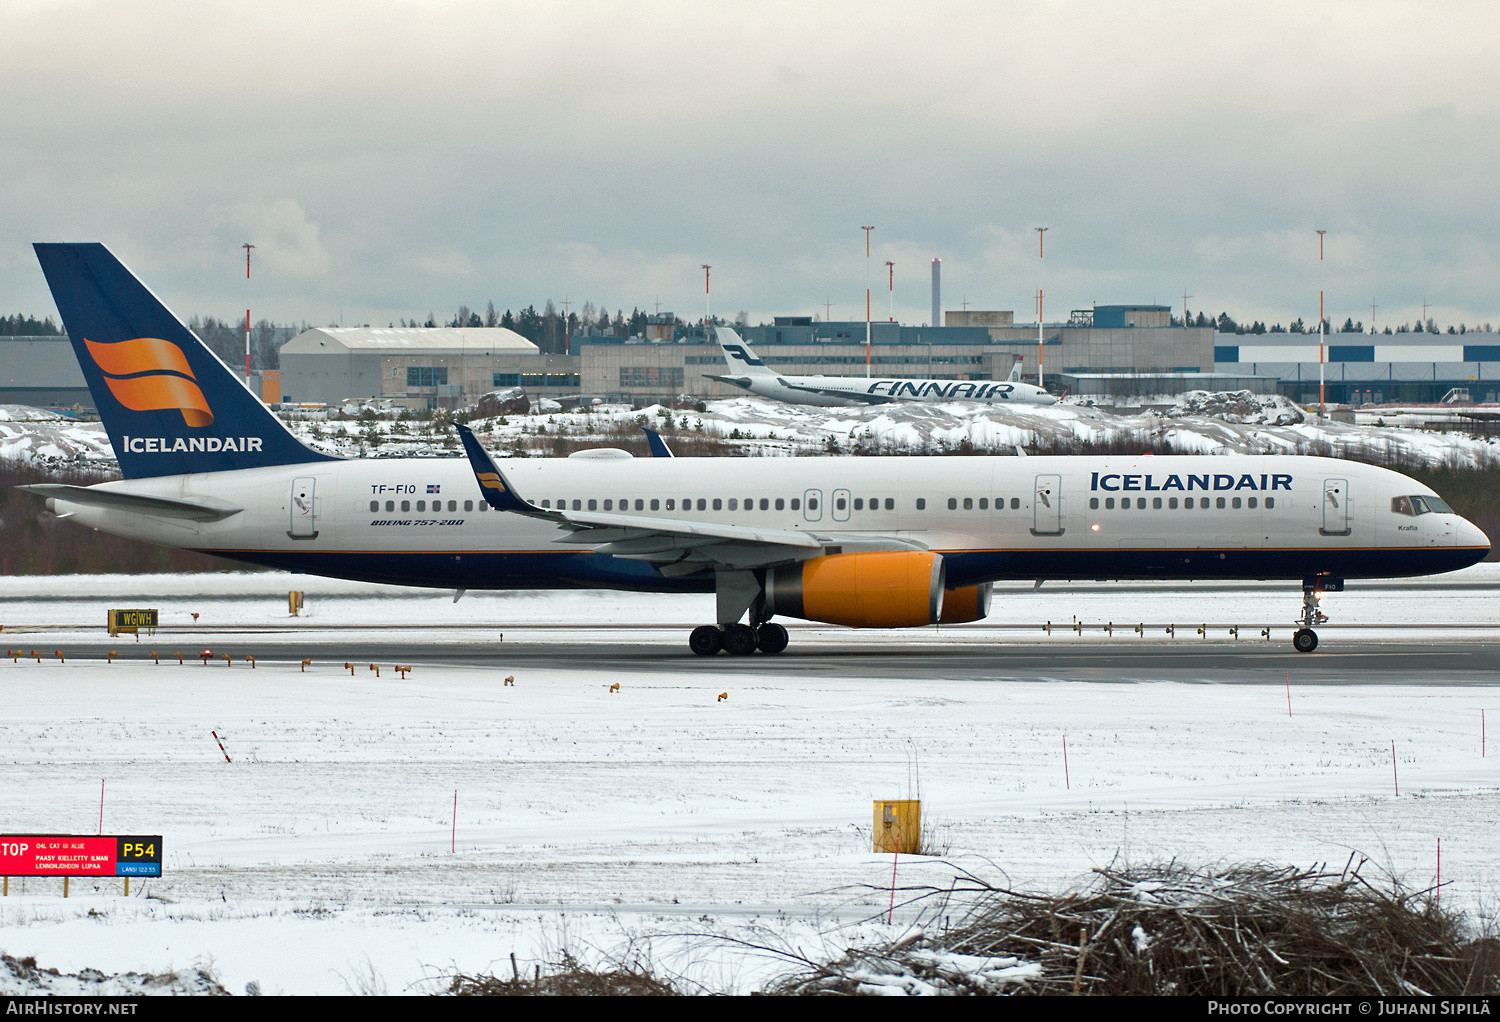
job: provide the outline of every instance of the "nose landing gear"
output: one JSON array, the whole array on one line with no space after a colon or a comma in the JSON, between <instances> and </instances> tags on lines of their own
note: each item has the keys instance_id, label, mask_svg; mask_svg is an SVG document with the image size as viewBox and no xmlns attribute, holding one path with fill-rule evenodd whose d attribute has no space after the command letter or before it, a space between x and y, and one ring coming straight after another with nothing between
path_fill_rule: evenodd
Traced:
<instances>
[{"instance_id":1,"label":"nose landing gear","mask_svg":"<svg viewBox=\"0 0 1500 1022\"><path fill-rule=\"evenodd\" d=\"M788 631L779 624L767 622L755 627L736 623L725 626L704 625L694 629L689 638L689 646L693 653L702 656L712 656L723 650L734 656L748 656L758 651L767 655L775 655L785 650L788 644Z\"/></svg>"},{"instance_id":2,"label":"nose landing gear","mask_svg":"<svg viewBox=\"0 0 1500 1022\"><path fill-rule=\"evenodd\" d=\"M1293 634L1293 645L1298 652L1309 653L1316 649L1319 641L1314 626L1326 623L1330 619L1321 609L1319 603L1321 593L1325 591L1343 591L1343 580L1319 577L1303 580L1303 603L1301 616L1298 622L1300 626Z\"/></svg>"}]
</instances>

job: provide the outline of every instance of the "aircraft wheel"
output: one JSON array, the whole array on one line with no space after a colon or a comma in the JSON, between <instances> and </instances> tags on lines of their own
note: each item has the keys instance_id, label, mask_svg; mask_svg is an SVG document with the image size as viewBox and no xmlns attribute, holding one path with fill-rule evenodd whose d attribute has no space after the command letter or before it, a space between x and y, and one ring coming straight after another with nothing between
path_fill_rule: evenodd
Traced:
<instances>
[{"instance_id":1,"label":"aircraft wheel","mask_svg":"<svg viewBox=\"0 0 1500 1022\"><path fill-rule=\"evenodd\" d=\"M716 626L706 625L694 629L690 635L689 644L691 651L701 656L712 656L718 653L723 646L723 635Z\"/></svg>"},{"instance_id":2,"label":"aircraft wheel","mask_svg":"<svg viewBox=\"0 0 1500 1022\"><path fill-rule=\"evenodd\" d=\"M774 623L766 623L759 628L757 636L757 644L760 651L765 654L770 655L779 654L787 648L789 638L787 630L781 625Z\"/></svg>"},{"instance_id":3,"label":"aircraft wheel","mask_svg":"<svg viewBox=\"0 0 1500 1022\"><path fill-rule=\"evenodd\" d=\"M1314 631L1307 628L1297 630L1294 634L1293 639L1294 648L1299 652L1306 653L1314 651L1318 644L1318 637Z\"/></svg>"},{"instance_id":4,"label":"aircraft wheel","mask_svg":"<svg viewBox=\"0 0 1500 1022\"><path fill-rule=\"evenodd\" d=\"M725 629L723 635L723 648L733 656L746 656L755 652L757 644L755 631L747 625L739 624L732 624Z\"/></svg>"}]
</instances>

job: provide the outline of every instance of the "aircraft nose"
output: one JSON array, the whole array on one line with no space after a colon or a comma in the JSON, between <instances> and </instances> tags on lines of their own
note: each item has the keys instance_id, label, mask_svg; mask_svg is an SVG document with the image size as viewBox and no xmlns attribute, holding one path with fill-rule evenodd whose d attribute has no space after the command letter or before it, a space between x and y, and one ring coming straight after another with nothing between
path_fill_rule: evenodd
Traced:
<instances>
[{"instance_id":1,"label":"aircraft nose","mask_svg":"<svg viewBox=\"0 0 1500 1022\"><path fill-rule=\"evenodd\" d=\"M1455 531L1455 545L1460 547L1473 548L1490 548L1491 542L1483 531L1466 519L1462 519Z\"/></svg>"}]
</instances>

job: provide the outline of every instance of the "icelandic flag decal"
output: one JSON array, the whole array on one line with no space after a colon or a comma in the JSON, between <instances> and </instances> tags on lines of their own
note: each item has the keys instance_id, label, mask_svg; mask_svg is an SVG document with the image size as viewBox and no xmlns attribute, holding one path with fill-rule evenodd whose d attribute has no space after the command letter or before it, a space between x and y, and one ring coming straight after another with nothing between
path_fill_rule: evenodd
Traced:
<instances>
[{"instance_id":1,"label":"icelandic flag decal","mask_svg":"<svg viewBox=\"0 0 1500 1022\"><path fill-rule=\"evenodd\" d=\"M431 494L440 493L440 485L432 484L428 484L426 490L427 493Z\"/></svg>"}]
</instances>

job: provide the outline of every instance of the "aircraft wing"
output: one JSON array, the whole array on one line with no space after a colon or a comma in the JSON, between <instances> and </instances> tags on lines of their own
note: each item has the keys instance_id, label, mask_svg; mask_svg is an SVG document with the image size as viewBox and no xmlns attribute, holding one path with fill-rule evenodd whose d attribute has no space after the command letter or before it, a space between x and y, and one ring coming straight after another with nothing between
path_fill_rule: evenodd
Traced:
<instances>
[{"instance_id":1,"label":"aircraft wing","mask_svg":"<svg viewBox=\"0 0 1500 1022\"><path fill-rule=\"evenodd\" d=\"M886 395L845 391L794 384L788 382L783 378L781 383L789 389L809 393L838 398L874 405L892 403L896 400Z\"/></svg>"},{"instance_id":2,"label":"aircraft wing","mask_svg":"<svg viewBox=\"0 0 1500 1022\"><path fill-rule=\"evenodd\" d=\"M756 528L675 518L538 508L520 495L465 425L456 424L482 492L492 508L552 522L568 533L558 538L559 543L591 546L598 553L653 563L667 576L680 576L706 570L745 570L838 552L915 549L916 544L892 538Z\"/></svg>"},{"instance_id":3,"label":"aircraft wing","mask_svg":"<svg viewBox=\"0 0 1500 1022\"><path fill-rule=\"evenodd\" d=\"M242 508L234 506L218 506L188 500L139 494L109 489L62 484L29 484L18 488L46 498L53 498L71 503L155 516L203 521L217 521L242 512Z\"/></svg>"}]
</instances>

